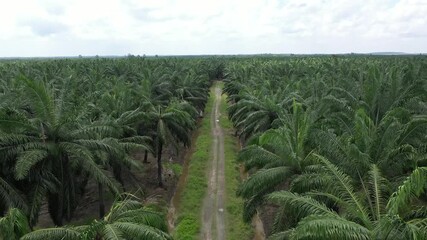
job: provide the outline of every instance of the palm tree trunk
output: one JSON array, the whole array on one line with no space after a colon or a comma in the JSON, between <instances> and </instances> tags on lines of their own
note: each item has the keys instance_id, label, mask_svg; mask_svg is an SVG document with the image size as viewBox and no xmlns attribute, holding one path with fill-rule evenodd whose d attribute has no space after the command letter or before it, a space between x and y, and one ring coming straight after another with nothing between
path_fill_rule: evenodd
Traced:
<instances>
[{"instance_id":1,"label":"palm tree trunk","mask_svg":"<svg viewBox=\"0 0 427 240\"><path fill-rule=\"evenodd\" d=\"M61 213L63 209L62 210L62 205L59 204L63 201L63 200L58 193L49 193L48 196L48 207L50 216L55 226L61 226L63 225L62 221L62 217ZM57 190L60 191L61 191L61 189Z\"/></svg>"},{"instance_id":2,"label":"palm tree trunk","mask_svg":"<svg viewBox=\"0 0 427 240\"><path fill-rule=\"evenodd\" d=\"M105 213L105 205L104 200L103 187L101 183L98 183L98 194L99 200L98 198L99 202L99 216L101 220L104 217Z\"/></svg>"},{"instance_id":3,"label":"palm tree trunk","mask_svg":"<svg viewBox=\"0 0 427 240\"><path fill-rule=\"evenodd\" d=\"M59 162L59 178L60 182L58 192L51 195L52 196L49 200L49 211L51 215L53 221L56 226L62 226L63 224L64 208L64 204L65 198L64 200L65 191L64 162L62 157L61 156L58 162Z\"/></svg>"},{"instance_id":4,"label":"palm tree trunk","mask_svg":"<svg viewBox=\"0 0 427 240\"><path fill-rule=\"evenodd\" d=\"M86 190L86 188L89 178L88 174L82 174L84 175L80 178L84 179L82 180L79 186L79 192L80 196L83 196L85 194Z\"/></svg>"},{"instance_id":5,"label":"palm tree trunk","mask_svg":"<svg viewBox=\"0 0 427 240\"><path fill-rule=\"evenodd\" d=\"M113 170L113 174L116 180L117 179L118 181L121 185L123 189L123 191L126 191L124 181L122 177L122 166L120 164L114 163L112 164Z\"/></svg>"},{"instance_id":6,"label":"palm tree trunk","mask_svg":"<svg viewBox=\"0 0 427 240\"><path fill-rule=\"evenodd\" d=\"M162 143L159 143L158 146L157 162L158 166L158 181L159 187L163 188L162 173L162 161L161 163L162 147L163 147Z\"/></svg>"},{"instance_id":7,"label":"palm tree trunk","mask_svg":"<svg viewBox=\"0 0 427 240\"><path fill-rule=\"evenodd\" d=\"M145 150L143 163L149 163L148 160L148 152L149 151Z\"/></svg>"}]
</instances>

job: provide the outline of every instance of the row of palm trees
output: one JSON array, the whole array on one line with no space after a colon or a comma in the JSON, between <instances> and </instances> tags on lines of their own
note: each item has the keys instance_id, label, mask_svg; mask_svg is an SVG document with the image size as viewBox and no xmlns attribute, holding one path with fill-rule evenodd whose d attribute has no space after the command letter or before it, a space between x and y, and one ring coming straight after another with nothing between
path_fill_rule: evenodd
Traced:
<instances>
[{"instance_id":1,"label":"row of palm trees","mask_svg":"<svg viewBox=\"0 0 427 240\"><path fill-rule=\"evenodd\" d=\"M132 225L142 223L153 228L160 238L153 237L148 239L167 239L166 228L154 223L143 214L138 216L145 209L134 201L119 201L106 216L103 201L105 188L118 200L123 200L124 183L121 173L124 168L142 169L143 165L131 156L136 151L145 151L145 157L150 153L157 158L158 186L163 188L162 169L162 154L166 148L174 147L178 149L190 145L190 133L195 127L196 120L206 103L210 84L210 75L215 75L219 67L208 59L151 59L135 57L119 59L74 59L4 62L0 63L0 188L0 217L0 228L8 228L17 235L16 239L36 225L42 204L47 202L50 216L57 227L73 219L73 214L84 194L89 181L97 181L100 203L100 220L86 227L64 228L68 239L76 239L77 234L85 234L85 239L110 239L107 234L117 234L127 239L125 234L135 234L133 238L138 239L145 234ZM65 232L58 229L49 229L22 239L54 239ZM14 225L15 220L26 217L28 225ZM0 239L9 237L0 234Z\"/></svg>"},{"instance_id":2,"label":"row of palm trees","mask_svg":"<svg viewBox=\"0 0 427 240\"><path fill-rule=\"evenodd\" d=\"M239 152L239 159L250 174L249 178L241 184L237 194L245 199L243 218L248 221L266 205L275 205L278 212L271 230L271 239L427 239L427 196L425 192L427 179L427 59L422 57L296 57L292 58L255 58L231 62L227 65L225 89L230 103L229 114L245 147Z\"/></svg>"}]
</instances>

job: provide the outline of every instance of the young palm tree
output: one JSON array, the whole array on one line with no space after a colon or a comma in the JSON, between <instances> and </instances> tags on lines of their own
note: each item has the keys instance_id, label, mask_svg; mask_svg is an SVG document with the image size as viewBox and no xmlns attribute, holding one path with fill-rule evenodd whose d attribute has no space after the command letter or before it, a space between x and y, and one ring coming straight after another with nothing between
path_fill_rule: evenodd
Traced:
<instances>
[{"instance_id":1,"label":"young palm tree","mask_svg":"<svg viewBox=\"0 0 427 240\"><path fill-rule=\"evenodd\" d=\"M236 127L240 132L240 135L244 140L257 133L261 133L273 127L276 120L287 110L289 106L292 106L292 98L283 98L283 92L279 93L273 96L267 95L262 91L256 94L244 94L239 101L229 107L228 111L231 119Z\"/></svg>"},{"instance_id":2,"label":"young palm tree","mask_svg":"<svg viewBox=\"0 0 427 240\"><path fill-rule=\"evenodd\" d=\"M278 191L269 195L269 199L280 206L286 213L287 218L294 218L296 223L288 229L273 235L270 239L304 239L308 238L325 239L425 239L427 235L427 212L422 202L415 203L414 199L426 191L425 183L427 179L427 168L419 166L393 194L389 195L387 180L383 178L377 166L373 164L366 179L360 179L360 184L355 185L351 178L324 157L313 154L319 165L314 165L304 174L294 180L290 191Z\"/></svg>"},{"instance_id":3,"label":"young palm tree","mask_svg":"<svg viewBox=\"0 0 427 240\"><path fill-rule=\"evenodd\" d=\"M305 193L304 187L313 187L331 179L321 174L312 176L300 181L298 176L303 172L315 171L317 166L313 165L305 158L300 163L300 171L273 172L272 169L283 169L285 161L279 159L288 158L282 153L290 148L291 144L277 137L266 140L268 135L278 130L255 130L262 129L269 115L267 109L272 109L256 103L268 99L279 104L282 109L289 110L289 101L281 106L280 103L291 96L304 104L311 121L309 134L305 139L304 156L313 149L328 157L351 181L357 196L363 189L367 189L365 181L368 177L373 163L387 177L394 180L389 185L398 184L401 177L407 175L419 166L426 166L425 145L427 128L425 116L427 96L426 91L425 70L407 60L358 58L353 59L334 57L324 59L308 57L283 60L271 59L245 60L231 64L228 68L225 86L231 105L229 111L232 121L244 136L246 131L255 136L241 152L241 159L252 174L237 192L246 199L245 212L257 209L249 207L261 203L266 192L279 189L289 189L289 184L294 188L301 187L300 193ZM331 210L341 214L347 207L339 208L334 201L323 196L316 196L314 199L323 203ZM291 228L297 225L288 218L282 218L288 214L285 207L278 217L277 225L288 224ZM357 223L368 225L369 221L359 216ZM306 239L323 239L313 234ZM281 126L276 119L273 128ZM343 236L336 235L335 239L347 239ZM286 89L285 94L278 94L281 89ZM254 102L249 96L256 96ZM382 193L389 197L389 192ZM364 207L367 201L362 200ZM422 211L417 211L419 217Z\"/></svg>"},{"instance_id":4,"label":"young palm tree","mask_svg":"<svg viewBox=\"0 0 427 240\"><path fill-rule=\"evenodd\" d=\"M377 164L380 169L388 178L392 178L403 175L409 171L411 171L423 161L422 152L425 136L427 132L427 118L424 116L412 116L406 109L398 108L388 111L376 127L373 120L368 115L363 108L356 110L352 121L347 123L344 131L337 130L323 126L323 129L318 129L312 132L310 139L311 145L335 164L339 165L346 173L356 178L369 170L371 164ZM361 172L357 172L353 170L357 169Z\"/></svg>"},{"instance_id":5,"label":"young palm tree","mask_svg":"<svg viewBox=\"0 0 427 240\"><path fill-rule=\"evenodd\" d=\"M30 227L27 219L24 213L20 210L16 208L10 208L4 217L0 217L0 239L5 240L16 240L20 239L23 235L29 232L30 232Z\"/></svg>"},{"instance_id":6,"label":"young palm tree","mask_svg":"<svg viewBox=\"0 0 427 240\"><path fill-rule=\"evenodd\" d=\"M136 199L127 198L124 200L115 202L106 216L100 220L95 220L88 225L78 226L70 226L59 228L49 228L34 231L23 236L20 240L42 240L46 239L57 240L73 240L77 239L94 240L108 240L112 239L119 240L143 239L152 240L163 240L172 239L167 233L167 227L166 222L163 216L146 208Z\"/></svg>"},{"instance_id":7,"label":"young palm tree","mask_svg":"<svg viewBox=\"0 0 427 240\"><path fill-rule=\"evenodd\" d=\"M249 222L256 212L258 207L264 203L264 199L267 194L284 187L288 184L290 179L296 175L301 173L306 164L306 154L304 146L307 137L311 122L310 118L307 113L303 111L301 104L294 103L292 114L286 114L280 118L284 126L277 129L270 129L258 137L252 139L246 147L239 153L238 160L244 163L246 171L250 172L255 171L249 178L242 183L237 192L237 194L245 199L244 212L244 219Z\"/></svg>"},{"instance_id":8,"label":"young palm tree","mask_svg":"<svg viewBox=\"0 0 427 240\"><path fill-rule=\"evenodd\" d=\"M203 111L209 94L209 83L204 77L195 75L194 73L187 73L181 77L177 78L174 84L175 88L174 94L178 99L183 100L189 102L192 106L196 108L198 112Z\"/></svg>"}]
</instances>

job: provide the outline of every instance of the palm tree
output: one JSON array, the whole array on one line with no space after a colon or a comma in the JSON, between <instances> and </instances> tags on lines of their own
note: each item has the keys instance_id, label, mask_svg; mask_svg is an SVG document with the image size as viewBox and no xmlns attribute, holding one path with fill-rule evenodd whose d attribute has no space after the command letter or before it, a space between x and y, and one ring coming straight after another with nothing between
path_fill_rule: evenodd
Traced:
<instances>
[{"instance_id":1,"label":"palm tree","mask_svg":"<svg viewBox=\"0 0 427 240\"><path fill-rule=\"evenodd\" d=\"M286 114L281 117L282 127L268 130L258 137L256 137L249 141L248 146L242 149L238 156L238 160L244 164L246 171L254 172L249 178L242 183L237 192L237 194L245 199L244 212L244 220L249 222L256 212L258 207L264 203L265 196L276 189L285 187L294 176L301 173L305 167L307 154L304 146L309 130L311 123L310 115L303 111L301 104L294 102L292 114Z\"/></svg>"},{"instance_id":2,"label":"palm tree","mask_svg":"<svg viewBox=\"0 0 427 240\"><path fill-rule=\"evenodd\" d=\"M173 91L172 84L170 80L170 69L161 67L160 66L150 70L151 69L146 69L140 74L139 79L140 77L139 83L137 87L137 93L140 97L142 101L147 101L152 104L165 104L170 100L173 95Z\"/></svg>"},{"instance_id":3,"label":"palm tree","mask_svg":"<svg viewBox=\"0 0 427 240\"><path fill-rule=\"evenodd\" d=\"M150 71L146 70L140 77L141 78L137 87L136 88L137 95L141 105L144 112L150 112L154 107L152 106L164 105L168 100L172 94L170 90L170 82L166 81L162 81L164 77L160 75L160 70L155 69L155 71ZM156 122L149 119L144 119L146 120L139 123L137 131L139 135L150 137L153 140L156 135ZM154 151L155 143L151 141L151 150L144 150L144 158L143 163L148 163L148 153L151 153L152 155L156 155Z\"/></svg>"},{"instance_id":4,"label":"palm tree","mask_svg":"<svg viewBox=\"0 0 427 240\"><path fill-rule=\"evenodd\" d=\"M427 167L420 167L415 169L393 194L389 195L389 186L386 179L382 177L378 167L372 164L368 176L364 179L360 178L360 183L356 185L350 176L346 174L339 168L320 155L314 154L314 159L318 164L313 166L302 175L295 179L291 187L291 191L278 191L269 195L269 199L280 206L288 218L294 218L296 224L291 224L290 229L272 235L270 239L305 239L309 238L324 239L425 239L427 235L427 212L423 203L414 201L414 197L419 197L426 189L425 183L427 179ZM279 218L283 218L283 213Z\"/></svg>"},{"instance_id":5,"label":"palm tree","mask_svg":"<svg viewBox=\"0 0 427 240\"><path fill-rule=\"evenodd\" d=\"M163 240L172 239L167 233L167 226L164 217L158 213L146 208L135 198L128 197L121 201L116 201L112 206L108 214L102 220L95 220L88 225L78 226L70 226L59 228L49 228L34 231L23 236L20 240L41 240L45 239L60 240L72 240L76 239L99 240L110 240L108 239L127 240L132 239Z\"/></svg>"},{"instance_id":6,"label":"palm tree","mask_svg":"<svg viewBox=\"0 0 427 240\"><path fill-rule=\"evenodd\" d=\"M283 99L283 93L281 92L274 95L268 95L261 91L255 94L244 94L239 101L229 107L228 111L231 119L235 126L240 131L240 135L244 140L257 133L261 133L275 126L275 121L287 110L289 106L292 106L292 98L287 98Z\"/></svg>"},{"instance_id":7,"label":"palm tree","mask_svg":"<svg viewBox=\"0 0 427 240\"><path fill-rule=\"evenodd\" d=\"M378 125L374 125L374 120L370 118L362 107L353 113L352 122L346 122L344 129L336 130L331 126L334 124L327 124L323 121L316 123L322 126L313 131L310 137L310 145L314 148L318 149L318 152L329 159L335 164L339 165L345 172L355 178L369 170L371 164L377 164L381 170L388 178L392 178L403 175L411 171L423 161L422 152L425 136L427 132L427 118L421 115L415 116L411 115L406 109L396 108L387 112ZM337 123L334 127L341 128ZM353 170L358 169L359 173Z\"/></svg>"},{"instance_id":8,"label":"palm tree","mask_svg":"<svg viewBox=\"0 0 427 240\"><path fill-rule=\"evenodd\" d=\"M109 125L114 126L116 132L105 136L101 135L98 136L99 140L112 147L113 151L109 151L107 152L102 149L100 149L95 146L92 150L95 154L95 158L97 163L105 168L109 168L112 169L114 177L121 185L125 192L124 182L122 176L122 168L132 169L130 168L141 170L142 168L141 164L129 156L131 152L137 150L148 151L152 151L150 145L151 139L146 136L137 136L136 126L144 119L145 113L139 108L132 111L127 111L122 114L116 119L105 119L102 121L108 121ZM105 208L103 198L103 184L99 182L98 185L99 200L100 204L99 212L100 218L104 217Z\"/></svg>"},{"instance_id":9,"label":"palm tree","mask_svg":"<svg viewBox=\"0 0 427 240\"><path fill-rule=\"evenodd\" d=\"M27 193L30 223L34 224L37 219L39 207L47 194L49 205L49 211L55 224L62 225L63 218L70 219L73 211L76 207L78 190L81 179L77 177L83 173L94 178L99 182L107 186L114 194L118 193L116 185L106 173L96 164L91 149L97 148L107 152L115 151L113 147L104 141L96 140L95 136L101 132L114 132L114 127L106 125L83 124L78 115L72 110L67 109L68 102L62 101L61 98L56 98L53 89L43 82L31 80L23 77L19 80L23 86L21 90L25 93L25 98L21 98L20 105L3 108L0 120L0 128L4 132L1 143L1 151L6 161L14 162L14 171L18 188Z\"/></svg>"},{"instance_id":10,"label":"palm tree","mask_svg":"<svg viewBox=\"0 0 427 240\"><path fill-rule=\"evenodd\" d=\"M178 102L174 101L166 106L157 105L159 106L150 105L147 114L149 119L156 127L156 132L154 138L154 143L156 151L158 172L157 173L159 187L163 187L162 174L162 157L163 147L171 145L177 149L179 143L183 143L187 147L190 143L190 131L194 129L195 125L194 119L197 113L194 108L189 103L184 101Z\"/></svg>"},{"instance_id":11,"label":"palm tree","mask_svg":"<svg viewBox=\"0 0 427 240\"><path fill-rule=\"evenodd\" d=\"M192 106L196 108L198 112L203 111L208 98L209 90L209 82L203 77L197 75L193 73L188 73L180 77L178 77L174 83L175 88L174 94L178 99L183 100L189 102Z\"/></svg>"}]
</instances>

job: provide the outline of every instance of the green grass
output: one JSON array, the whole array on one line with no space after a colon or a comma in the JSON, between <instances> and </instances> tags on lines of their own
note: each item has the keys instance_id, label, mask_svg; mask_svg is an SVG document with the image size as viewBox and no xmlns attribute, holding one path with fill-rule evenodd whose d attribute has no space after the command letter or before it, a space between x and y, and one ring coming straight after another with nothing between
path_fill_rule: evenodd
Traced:
<instances>
[{"instance_id":1,"label":"green grass","mask_svg":"<svg viewBox=\"0 0 427 240\"><path fill-rule=\"evenodd\" d=\"M225 172L226 184L226 199L225 204L227 219L230 224L227 224L227 239L250 239L253 234L251 226L243 222L243 199L236 197L236 191L241 181L239 167L238 163L236 162L237 154L239 150L238 140L232 135L233 131L233 126L231 122L228 118L226 108L227 108L226 95L222 96L220 124L224 131Z\"/></svg>"},{"instance_id":2,"label":"green grass","mask_svg":"<svg viewBox=\"0 0 427 240\"><path fill-rule=\"evenodd\" d=\"M198 239L201 227L200 223L201 219L201 213L203 201L207 190L207 180L206 171L209 166L209 161L211 158L212 141L210 117L213 103L215 98L215 94L212 88L210 97L206 106L204 117L201 124L199 135L195 143L195 152L192 154L189 165L189 172L187 178L186 185L182 193L178 210L177 225L175 229L174 238L179 240Z\"/></svg>"},{"instance_id":3,"label":"green grass","mask_svg":"<svg viewBox=\"0 0 427 240\"><path fill-rule=\"evenodd\" d=\"M177 225L175 229L174 238L180 240L195 239L199 239L201 224L201 213L203 202L207 189L207 177L206 172L209 167L209 162L212 156L212 140L210 116L215 97L215 93L212 88L210 97L207 105L205 109L204 119L202 121L199 135L195 143L195 151L192 155L190 160L187 181L180 200L180 205L178 209L178 214ZM226 194L225 205L227 217L226 235L228 239L249 239L253 235L251 227L243 222L242 218L243 208L243 200L237 197L235 193L240 182L240 175L236 158L239 148L237 139L230 134L233 132L233 126L227 115L226 111L227 105L226 100L226 96L222 96L220 124L224 131L225 170L226 186ZM218 83L220 87L224 83Z\"/></svg>"},{"instance_id":4,"label":"green grass","mask_svg":"<svg viewBox=\"0 0 427 240\"><path fill-rule=\"evenodd\" d=\"M164 163L163 166L166 169L171 169L175 177L176 176L178 179L181 174L182 174L183 170L183 166L181 164L177 163Z\"/></svg>"}]
</instances>

